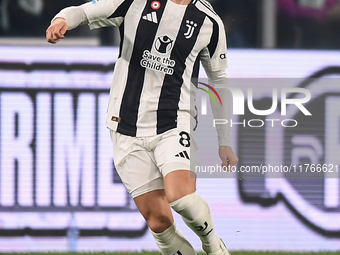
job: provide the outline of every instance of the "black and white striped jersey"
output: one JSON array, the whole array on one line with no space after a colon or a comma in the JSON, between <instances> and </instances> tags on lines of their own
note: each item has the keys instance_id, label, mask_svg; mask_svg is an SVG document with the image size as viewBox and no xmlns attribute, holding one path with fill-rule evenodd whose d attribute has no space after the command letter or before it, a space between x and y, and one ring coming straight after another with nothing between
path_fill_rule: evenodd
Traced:
<instances>
[{"instance_id":1,"label":"black and white striped jersey","mask_svg":"<svg viewBox=\"0 0 340 255\"><path fill-rule=\"evenodd\" d=\"M179 5L169 0L95 0L82 6L91 29L106 26L119 26L121 37L120 54L115 66L113 83L111 88L107 119L107 126L111 129L123 134L131 136L149 136L162 133L178 126L184 125L189 126L195 115L193 99L197 90L191 82L191 78L199 75L194 64L199 58L208 74L227 68L226 51L226 38L223 24L212 8L210 4L204 0L194 0L188 5Z\"/></svg>"}]
</instances>

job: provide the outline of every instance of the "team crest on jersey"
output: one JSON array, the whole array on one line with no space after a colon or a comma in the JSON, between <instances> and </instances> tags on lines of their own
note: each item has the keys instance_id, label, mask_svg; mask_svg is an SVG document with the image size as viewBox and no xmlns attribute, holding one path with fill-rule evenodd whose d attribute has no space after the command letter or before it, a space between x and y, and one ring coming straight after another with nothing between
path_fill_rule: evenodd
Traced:
<instances>
[{"instance_id":1,"label":"team crest on jersey","mask_svg":"<svg viewBox=\"0 0 340 255\"><path fill-rule=\"evenodd\" d=\"M186 39L190 39L193 35L194 31L197 26L197 23L193 22L195 21L186 20L186 26L188 29L186 33L184 35Z\"/></svg>"},{"instance_id":2,"label":"team crest on jersey","mask_svg":"<svg viewBox=\"0 0 340 255\"><path fill-rule=\"evenodd\" d=\"M158 52L164 54L168 52L172 49L174 41L170 38L168 36L164 35L157 38L155 43L155 47Z\"/></svg>"},{"instance_id":3,"label":"team crest on jersey","mask_svg":"<svg viewBox=\"0 0 340 255\"><path fill-rule=\"evenodd\" d=\"M159 1L153 1L151 4L152 9L157 10L161 7L161 5Z\"/></svg>"}]
</instances>

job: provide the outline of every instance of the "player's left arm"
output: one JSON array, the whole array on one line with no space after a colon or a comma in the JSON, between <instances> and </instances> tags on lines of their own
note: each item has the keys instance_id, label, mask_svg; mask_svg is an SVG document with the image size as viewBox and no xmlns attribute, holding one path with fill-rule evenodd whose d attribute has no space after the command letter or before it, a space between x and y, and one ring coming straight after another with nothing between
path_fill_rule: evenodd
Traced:
<instances>
[{"instance_id":1,"label":"player's left arm","mask_svg":"<svg viewBox=\"0 0 340 255\"><path fill-rule=\"evenodd\" d=\"M218 137L219 149L219 155L222 161L222 166L231 167L236 166L238 159L231 147L229 136L230 127L229 123L230 121L231 99L232 99L230 90L228 88L228 79L225 70L227 67L227 63L226 50L227 52L226 36L223 24L221 20L217 19L215 24L218 24L218 29L214 29L209 45L200 53L200 59L203 66L209 79L209 84L214 88L221 98L222 104L216 104L210 97L210 101L214 119L227 120L228 124L216 124L216 128Z\"/></svg>"},{"instance_id":2,"label":"player's left arm","mask_svg":"<svg viewBox=\"0 0 340 255\"><path fill-rule=\"evenodd\" d=\"M222 166L231 167L235 166L238 162L238 158L232 149L230 139L229 140L230 122L231 116L230 116L232 96L230 90L227 88L228 80L227 76L224 70L212 72L208 73L209 80L209 84L212 85L221 98L222 104L216 104L211 97L210 102L213 114L214 119L219 120L227 120L227 124L216 124L216 128L218 137L219 151L219 155L222 161ZM220 121L220 123L225 123L225 121Z\"/></svg>"},{"instance_id":3,"label":"player's left arm","mask_svg":"<svg viewBox=\"0 0 340 255\"><path fill-rule=\"evenodd\" d=\"M119 15L122 13L115 13L120 5L121 5L127 0L94 0L78 6L73 6L67 7L63 9L52 19L51 24L46 31L46 37L48 42L53 43L57 43L59 39L63 39L65 34L67 30L71 30L81 25L88 24L91 29L96 28L108 26L118 26L123 22L124 15ZM118 14L113 19L108 17L114 14Z\"/></svg>"}]
</instances>

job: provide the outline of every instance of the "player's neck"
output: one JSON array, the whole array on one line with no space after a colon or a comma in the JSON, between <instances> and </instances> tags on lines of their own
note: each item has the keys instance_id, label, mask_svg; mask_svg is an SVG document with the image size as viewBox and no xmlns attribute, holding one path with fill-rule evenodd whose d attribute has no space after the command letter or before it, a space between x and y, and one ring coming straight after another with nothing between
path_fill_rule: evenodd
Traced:
<instances>
[{"instance_id":1,"label":"player's neck","mask_svg":"<svg viewBox=\"0 0 340 255\"><path fill-rule=\"evenodd\" d=\"M173 2L177 4L183 5L187 5L191 3L192 0L170 0Z\"/></svg>"}]
</instances>

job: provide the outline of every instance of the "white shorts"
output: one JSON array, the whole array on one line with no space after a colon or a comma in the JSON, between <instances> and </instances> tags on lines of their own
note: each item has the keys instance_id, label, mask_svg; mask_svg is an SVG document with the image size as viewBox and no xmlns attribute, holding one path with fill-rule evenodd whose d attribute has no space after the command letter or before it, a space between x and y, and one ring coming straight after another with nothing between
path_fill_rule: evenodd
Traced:
<instances>
[{"instance_id":1,"label":"white shorts","mask_svg":"<svg viewBox=\"0 0 340 255\"><path fill-rule=\"evenodd\" d=\"M133 198L154 190L164 189L164 177L170 172L178 170L191 170L193 174L197 162L194 155L197 150L197 146L192 135L180 128L176 128L158 135L146 137L135 137L127 136L111 130L111 138L113 143L114 163L120 177L127 190Z\"/></svg>"}]
</instances>

